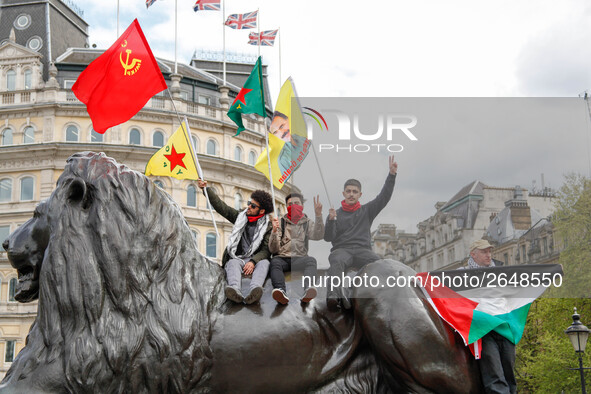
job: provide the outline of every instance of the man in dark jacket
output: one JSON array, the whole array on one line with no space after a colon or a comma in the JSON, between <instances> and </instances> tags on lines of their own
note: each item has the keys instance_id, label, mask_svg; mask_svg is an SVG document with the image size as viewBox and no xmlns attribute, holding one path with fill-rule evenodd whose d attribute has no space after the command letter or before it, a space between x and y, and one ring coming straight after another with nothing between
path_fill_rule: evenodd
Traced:
<instances>
[{"instance_id":1,"label":"man in dark jacket","mask_svg":"<svg viewBox=\"0 0 591 394\"><path fill-rule=\"evenodd\" d=\"M267 214L273 212L272 198L266 191L257 190L251 194L251 198L246 209L239 211L229 206L220 199L212 189L208 187L207 192L212 206L218 213L234 224L230 238L222 258L222 265L226 271L227 283L225 290L226 297L234 302L251 304L259 300L263 293L263 285L268 273L270 256L268 244L272 226ZM241 290L241 274L252 275L248 296L243 297ZM207 186L207 182L199 180L198 185L202 190Z\"/></svg>"},{"instance_id":2,"label":"man in dark jacket","mask_svg":"<svg viewBox=\"0 0 591 394\"><path fill-rule=\"evenodd\" d=\"M389 172L384 185L378 196L367 204L361 205L359 200L362 195L360 182L355 179L350 179L345 182L343 194L344 198L338 210L331 208L326 222L324 240L333 243L329 258L330 267L326 273L330 276L342 277L346 269L350 267L358 268L381 258L371 250L371 237L370 233L372 222L389 201L393 192L398 166L392 155L389 159ZM330 309L337 309L340 300L344 308L350 308L350 304L346 298L334 291L329 291L327 295L327 304Z\"/></svg>"}]
</instances>

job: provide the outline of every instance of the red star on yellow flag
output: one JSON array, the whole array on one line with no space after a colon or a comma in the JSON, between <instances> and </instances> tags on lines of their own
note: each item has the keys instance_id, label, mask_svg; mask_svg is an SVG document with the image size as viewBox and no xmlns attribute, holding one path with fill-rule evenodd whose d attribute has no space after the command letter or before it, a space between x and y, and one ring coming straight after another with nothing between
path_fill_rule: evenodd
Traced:
<instances>
[{"instance_id":1,"label":"red star on yellow flag","mask_svg":"<svg viewBox=\"0 0 591 394\"><path fill-rule=\"evenodd\" d=\"M246 104L245 99L245 95L254 89L248 89L243 87L240 91L233 103L232 105L233 105L238 101L242 102L245 106Z\"/></svg>"},{"instance_id":2,"label":"red star on yellow flag","mask_svg":"<svg viewBox=\"0 0 591 394\"><path fill-rule=\"evenodd\" d=\"M183 159L186 154L184 153L177 153L175 149L174 144L172 147L172 151L170 155L164 155L164 157L170 161L171 169L171 173L175 168L177 165L186 169L186 167L184 163L183 164Z\"/></svg>"}]
</instances>

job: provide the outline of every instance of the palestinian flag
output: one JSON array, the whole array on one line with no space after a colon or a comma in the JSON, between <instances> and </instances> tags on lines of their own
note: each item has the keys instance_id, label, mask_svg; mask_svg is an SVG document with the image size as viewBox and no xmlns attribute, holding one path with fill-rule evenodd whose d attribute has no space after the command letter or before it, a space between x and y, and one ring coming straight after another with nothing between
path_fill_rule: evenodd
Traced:
<instances>
[{"instance_id":1,"label":"palestinian flag","mask_svg":"<svg viewBox=\"0 0 591 394\"><path fill-rule=\"evenodd\" d=\"M423 285L422 289L431 305L439 315L443 319L459 333L476 358L480 359L481 338L490 332L495 331L516 345L521 339L531 303L543 293L550 286L562 284L562 265L519 265L517 266L497 267L448 271L436 271L417 274Z\"/></svg>"}]
</instances>

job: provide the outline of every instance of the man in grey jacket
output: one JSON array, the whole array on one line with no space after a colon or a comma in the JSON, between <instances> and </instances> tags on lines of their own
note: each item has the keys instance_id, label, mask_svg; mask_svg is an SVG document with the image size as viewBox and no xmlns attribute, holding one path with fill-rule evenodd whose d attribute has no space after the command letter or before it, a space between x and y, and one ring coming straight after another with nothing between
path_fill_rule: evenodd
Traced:
<instances>
[{"instance_id":1,"label":"man in grey jacket","mask_svg":"<svg viewBox=\"0 0 591 394\"><path fill-rule=\"evenodd\" d=\"M273 227L269 243L269 250L274 256L271 261L270 274L274 289L272 293L273 298L280 304L284 305L290 302L286 292L284 272L303 267L304 278L313 278L317 272L317 262L315 258L308 255L308 240L321 240L324 235L324 225L322 217L322 206L318 196L314 197L315 222L311 220L303 213L304 201L303 195L296 193L291 193L286 197L287 213L280 220L276 218L272 219ZM310 283L305 290L301 301L305 303L309 302L317 296L317 291Z\"/></svg>"}]
</instances>

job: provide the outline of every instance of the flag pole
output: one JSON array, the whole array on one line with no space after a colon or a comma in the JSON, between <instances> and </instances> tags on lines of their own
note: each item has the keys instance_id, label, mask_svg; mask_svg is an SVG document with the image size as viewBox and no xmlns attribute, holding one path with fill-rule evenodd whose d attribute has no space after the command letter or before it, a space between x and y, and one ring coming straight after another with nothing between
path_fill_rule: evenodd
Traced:
<instances>
[{"instance_id":1,"label":"flag pole","mask_svg":"<svg viewBox=\"0 0 591 394\"><path fill-rule=\"evenodd\" d=\"M206 188L204 188L205 195L208 202L208 206L211 216L215 231L218 237L220 237L212 210L211 203L209 203L209 199ZM181 126L181 128L183 123L177 110L173 99L169 89L166 89L171 100L174 110ZM198 174L200 179L204 180L202 173L197 157L196 152L194 152L194 159L197 166ZM191 140L189 141L190 147L192 146ZM189 127L187 122L187 128ZM186 115L185 118L186 121Z\"/></svg>"},{"instance_id":2,"label":"flag pole","mask_svg":"<svg viewBox=\"0 0 591 394\"><path fill-rule=\"evenodd\" d=\"M259 9L257 9L257 23L258 41L258 57L260 57L261 56L260 52L261 48L260 29L260 18Z\"/></svg>"},{"instance_id":3,"label":"flag pole","mask_svg":"<svg viewBox=\"0 0 591 394\"><path fill-rule=\"evenodd\" d=\"M178 30L177 21L178 15L177 0L175 0L175 70L175 74L178 74L177 54L177 36Z\"/></svg>"},{"instance_id":4,"label":"flag pole","mask_svg":"<svg viewBox=\"0 0 591 394\"><path fill-rule=\"evenodd\" d=\"M272 197L273 205L273 211L276 216L279 217L279 216L276 210L275 197L273 179L273 175L272 175L270 158L269 139L269 135L268 131L265 132L266 140L267 160L268 166L268 170L270 185Z\"/></svg>"},{"instance_id":5,"label":"flag pole","mask_svg":"<svg viewBox=\"0 0 591 394\"><path fill-rule=\"evenodd\" d=\"M207 186L203 190L208 203L207 205L209 210L216 233L218 238L220 238L220 236L215 220L211 203L210 202L207 190ZM200 180L204 180L203 173L196 152L192 149L194 158ZM189 126L186 116L184 118L187 131L187 137L190 133ZM191 141L187 141L190 145L188 146L192 147ZM182 128L182 122L181 125Z\"/></svg>"},{"instance_id":6,"label":"flag pole","mask_svg":"<svg viewBox=\"0 0 591 394\"><path fill-rule=\"evenodd\" d=\"M119 0L117 0L117 30L116 28L117 34L117 38L115 39L119 38Z\"/></svg>"},{"instance_id":7,"label":"flag pole","mask_svg":"<svg viewBox=\"0 0 591 394\"><path fill-rule=\"evenodd\" d=\"M282 83L281 72L281 37L280 28L278 28L278 32L279 38L278 36L279 56L279 77L280 81L279 85L280 87Z\"/></svg>"},{"instance_id":8,"label":"flag pole","mask_svg":"<svg viewBox=\"0 0 591 394\"><path fill-rule=\"evenodd\" d=\"M226 44L225 23L225 2L226 1L222 0L222 19L223 39L223 86L226 86Z\"/></svg>"},{"instance_id":9,"label":"flag pole","mask_svg":"<svg viewBox=\"0 0 591 394\"><path fill-rule=\"evenodd\" d=\"M334 208L334 207L331 201L328 191L323 175L319 162L318 158L315 151L312 140L308 140L310 141L310 147L314 155L321 178L329 204L330 208Z\"/></svg>"}]
</instances>

